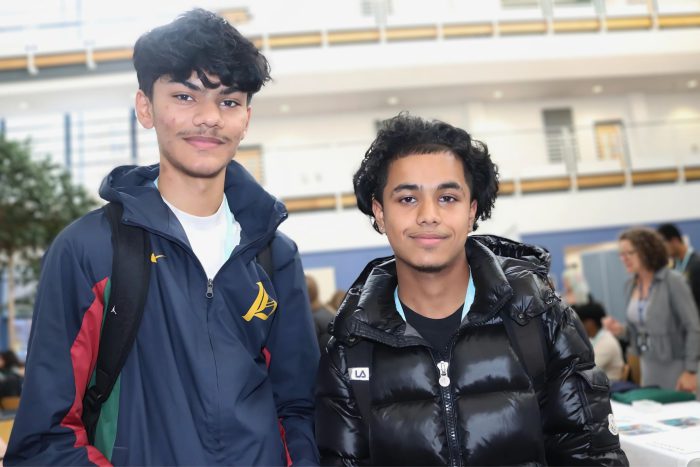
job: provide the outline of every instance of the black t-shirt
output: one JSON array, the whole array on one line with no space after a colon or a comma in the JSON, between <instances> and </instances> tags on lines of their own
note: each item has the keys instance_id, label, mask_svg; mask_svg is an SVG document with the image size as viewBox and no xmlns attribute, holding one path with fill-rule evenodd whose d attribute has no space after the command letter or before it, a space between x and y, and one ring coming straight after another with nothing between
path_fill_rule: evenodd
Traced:
<instances>
[{"instance_id":1,"label":"black t-shirt","mask_svg":"<svg viewBox=\"0 0 700 467\"><path fill-rule=\"evenodd\" d=\"M401 301L407 323L416 329L420 334L431 346L435 350L442 354L446 353L447 347L452 337L458 329L461 322L461 318L463 305L450 315L444 318L434 319L423 316L412 310Z\"/></svg>"}]
</instances>

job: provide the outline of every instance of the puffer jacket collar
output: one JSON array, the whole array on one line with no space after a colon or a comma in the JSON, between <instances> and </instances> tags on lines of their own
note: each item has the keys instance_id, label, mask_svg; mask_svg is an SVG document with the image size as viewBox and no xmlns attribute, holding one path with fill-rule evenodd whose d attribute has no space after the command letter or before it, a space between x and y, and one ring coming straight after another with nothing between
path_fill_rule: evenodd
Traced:
<instances>
[{"instance_id":1,"label":"puffer jacket collar","mask_svg":"<svg viewBox=\"0 0 700 467\"><path fill-rule=\"evenodd\" d=\"M332 334L342 342L352 343L358 336L398 347L423 343L419 335L407 325L396 311L393 296L397 281L395 258L391 256L375 260L368 264L348 293L332 325ZM465 246L475 285L475 298L468 314L461 326L476 326L492 319L514 293L507 275L516 277L526 271L546 275L549 265L549 253L539 247L520 243L494 236L470 236ZM517 322L532 317L522 314L523 309L538 309L531 301L511 307L507 310ZM535 293L532 299L540 301L540 293Z\"/></svg>"}]
</instances>

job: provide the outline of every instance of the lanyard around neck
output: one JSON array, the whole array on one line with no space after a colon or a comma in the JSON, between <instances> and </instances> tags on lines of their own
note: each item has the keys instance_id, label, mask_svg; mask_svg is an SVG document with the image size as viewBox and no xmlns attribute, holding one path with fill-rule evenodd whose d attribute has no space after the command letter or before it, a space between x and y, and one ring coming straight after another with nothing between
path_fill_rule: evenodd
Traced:
<instances>
[{"instance_id":1,"label":"lanyard around neck","mask_svg":"<svg viewBox=\"0 0 700 467\"><path fill-rule=\"evenodd\" d=\"M637 304L639 320L641 326L644 326L645 316L648 311L648 306L654 285L654 278L652 278L645 298L642 300L641 294L642 290L641 283L639 285L639 296Z\"/></svg>"},{"instance_id":2,"label":"lanyard around neck","mask_svg":"<svg viewBox=\"0 0 700 467\"><path fill-rule=\"evenodd\" d=\"M475 288L472 275L469 269L469 280L464 302L462 309L461 322L466 317L474 301L475 293ZM398 285L394 292L394 297L396 309L397 311L404 321L406 321L405 313L398 294Z\"/></svg>"},{"instance_id":3,"label":"lanyard around neck","mask_svg":"<svg viewBox=\"0 0 700 467\"><path fill-rule=\"evenodd\" d=\"M685 256L681 262L676 264L675 269L679 272L683 273L686 269L691 256L693 252L693 249L689 247L686 252Z\"/></svg>"}]
</instances>

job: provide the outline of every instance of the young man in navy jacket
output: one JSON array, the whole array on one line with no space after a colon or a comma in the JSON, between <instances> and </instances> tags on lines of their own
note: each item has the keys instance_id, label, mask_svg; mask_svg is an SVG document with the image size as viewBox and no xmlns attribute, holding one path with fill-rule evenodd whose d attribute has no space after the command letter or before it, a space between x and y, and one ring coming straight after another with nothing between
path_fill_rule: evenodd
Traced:
<instances>
[{"instance_id":1,"label":"young man in navy jacket","mask_svg":"<svg viewBox=\"0 0 700 467\"><path fill-rule=\"evenodd\" d=\"M95 367L104 309L108 301L112 260L111 230L102 208L71 224L59 235L45 256L33 321L23 394L5 460L5 464L52 465L118 464L141 465L298 465L318 463L313 433L313 389L318 353L299 255L295 244L276 229L288 215L283 205L268 193L233 159L251 118L251 98L269 78L269 64L256 48L223 19L203 10L193 10L167 25L155 29L139 38L133 52L139 84L135 105L139 123L156 131L161 163L147 167L118 167L105 179L99 193L105 200L123 204L122 222L145 229L150 237L150 281L144 315L134 344L111 396L103 405L94 444L89 444L81 418L85 391ZM274 269L270 278L256 260L256 254L270 244Z\"/></svg>"}]
</instances>

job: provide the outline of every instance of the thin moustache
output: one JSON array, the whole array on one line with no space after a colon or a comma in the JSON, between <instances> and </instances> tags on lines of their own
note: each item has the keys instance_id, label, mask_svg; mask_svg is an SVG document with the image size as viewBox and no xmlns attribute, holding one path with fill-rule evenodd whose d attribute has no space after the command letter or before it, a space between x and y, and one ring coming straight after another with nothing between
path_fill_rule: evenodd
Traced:
<instances>
[{"instance_id":1,"label":"thin moustache","mask_svg":"<svg viewBox=\"0 0 700 467\"><path fill-rule=\"evenodd\" d=\"M209 138L214 139L220 142L224 142L226 143L231 141L230 138L224 136L220 136L215 133L207 134L209 133L202 133L196 132L198 133L188 132L179 132L178 136L185 139L190 138L196 137L205 138Z\"/></svg>"}]
</instances>

